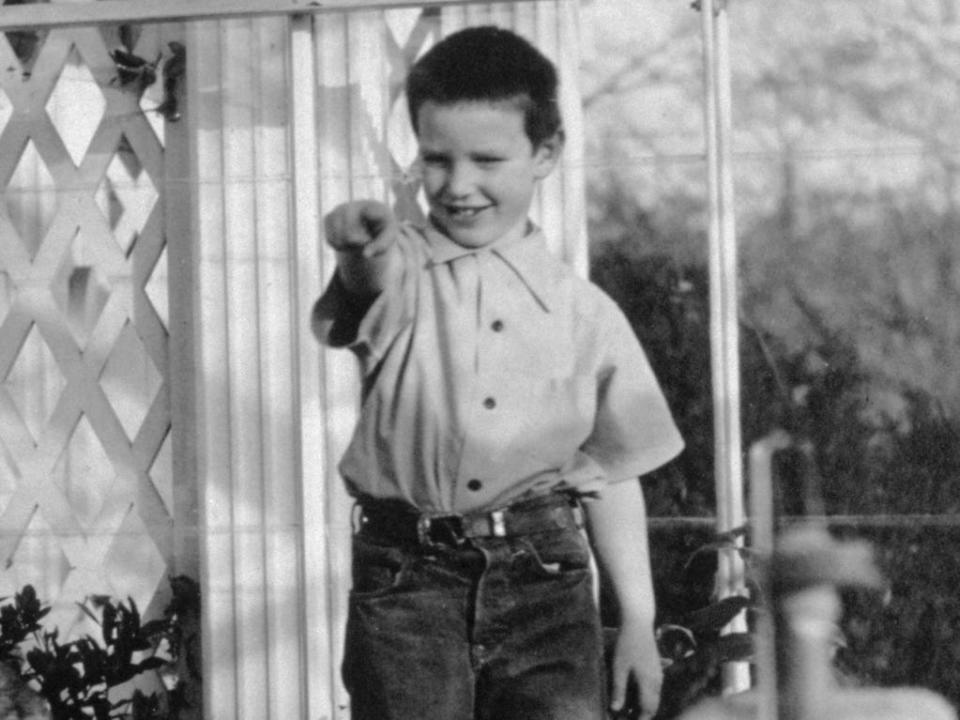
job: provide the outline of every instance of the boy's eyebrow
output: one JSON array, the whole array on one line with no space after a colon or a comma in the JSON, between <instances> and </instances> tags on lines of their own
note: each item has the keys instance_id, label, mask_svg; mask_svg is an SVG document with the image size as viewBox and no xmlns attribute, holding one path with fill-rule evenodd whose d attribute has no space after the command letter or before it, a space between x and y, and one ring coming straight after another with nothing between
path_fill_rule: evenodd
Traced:
<instances>
[{"instance_id":1,"label":"boy's eyebrow","mask_svg":"<svg viewBox=\"0 0 960 720\"><path fill-rule=\"evenodd\" d=\"M469 151L467 154L472 157L501 157L508 154L507 150L492 146L485 148L479 148ZM428 156L445 157L451 153L447 150L441 149L435 149L421 145L419 148L419 154L424 157Z\"/></svg>"}]
</instances>

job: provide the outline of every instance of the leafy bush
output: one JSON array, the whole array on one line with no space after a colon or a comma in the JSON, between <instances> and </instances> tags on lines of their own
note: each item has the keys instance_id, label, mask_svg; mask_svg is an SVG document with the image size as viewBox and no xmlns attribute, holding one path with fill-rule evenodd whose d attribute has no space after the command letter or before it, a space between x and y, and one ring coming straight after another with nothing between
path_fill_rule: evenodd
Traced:
<instances>
[{"instance_id":1,"label":"leafy bush","mask_svg":"<svg viewBox=\"0 0 960 720\"><path fill-rule=\"evenodd\" d=\"M714 693L724 663L751 660L754 653L755 643L751 633L733 632L721 635L722 630L739 614L752 606L752 600L742 596L729 596L685 616L682 624L669 623L658 626L658 641L661 655L668 663L665 668L661 703L657 716L658 720L677 717L681 712L705 696Z\"/></svg>"},{"instance_id":2,"label":"leafy bush","mask_svg":"<svg viewBox=\"0 0 960 720\"><path fill-rule=\"evenodd\" d=\"M745 527L719 534L708 532L669 533L666 537L661 527L650 535L657 596L656 634L659 652L664 665L664 680L657 720L670 720L679 716L684 710L705 697L719 693L722 665L728 662L753 660L754 642L751 632L721 634L722 630L740 613L755 608L756 588L750 587L750 597L736 596L719 599L714 594L718 550L732 548L749 562L750 553L736 542L745 532ZM610 661L620 614L605 577L601 574L601 613L606 632L607 654ZM630 720L639 716L637 697L628 693L627 706L618 718Z\"/></svg>"},{"instance_id":3,"label":"leafy bush","mask_svg":"<svg viewBox=\"0 0 960 720\"><path fill-rule=\"evenodd\" d=\"M182 706L183 690L177 669L180 657L186 650L183 625L191 622L198 606L198 585L188 578L173 578L172 585L174 592L172 601L161 619L144 622L133 599L122 602L103 596L92 596L77 606L100 628L99 638L89 635L63 642L58 628L45 629L42 622L51 609L40 602L33 587L28 584L0 607L0 663L18 672L22 683L38 692L48 703L53 720L107 720L121 718L140 720L167 720L175 717ZM148 693L136 688L129 696L117 698L131 681L146 672L162 670L172 678L167 692Z\"/></svg>"},{"instance_id":4,"label":"leafy bush","mask_svg":"<svg viewBox=\"0 0 960 720\"><path fill-rule=\"evenodd\" d=\"M754 649L753 635L749 632L720 633L740 612L753 610L760 596L753 584L749 551L738 544L747 529L739 528L725 533L688 533L683 537L661 531L652 534L651 547L657 569L655 575L658 609L657 634L660 653L665 662L664 681L658 720L674 718L700 699L719 693L723 663L752 660ZM738 596L719 598L715 597L715 580L717 568L717 554L720 550L737 552L745 560L750 597Z\"/></svg>"}]
</instances>

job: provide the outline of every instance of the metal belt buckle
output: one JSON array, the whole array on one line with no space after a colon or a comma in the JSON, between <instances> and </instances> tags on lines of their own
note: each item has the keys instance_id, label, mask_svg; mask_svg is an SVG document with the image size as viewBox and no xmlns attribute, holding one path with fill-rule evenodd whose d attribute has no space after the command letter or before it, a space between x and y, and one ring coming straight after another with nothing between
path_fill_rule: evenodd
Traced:
<instances>
[{"instance_id":1,"label":"metal belt buckle","mask_svg":"<svg viewBox=\"0 0 960 720\"><path fill-rule=\"evenodd\" d=\"M422 514L417 518L417 535L419 543L423 546L428 547L458 547L464 540L463 534L462 519L459 515L439 515L433 516ZM456 520L459 524L459 529L447 528L449 531L449 543L438 542L433 537L432 532L434 520L450 520Z\"/></svg>"}]
</instances>

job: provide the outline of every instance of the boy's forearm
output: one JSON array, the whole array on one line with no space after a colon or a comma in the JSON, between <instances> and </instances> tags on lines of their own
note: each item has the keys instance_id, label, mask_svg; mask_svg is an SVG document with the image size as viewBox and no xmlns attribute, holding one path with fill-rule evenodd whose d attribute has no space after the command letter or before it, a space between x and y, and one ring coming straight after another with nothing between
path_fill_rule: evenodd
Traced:
<instances>
[{"instance_id":1,"label":"boy's forearm","mask_svg":"<svg viewBox=\"0 0 960 720\"><path fill-rule=\"evenodd\" d=\"M620 607L620 626L610 665L610 707L615 711L622 710L627 700L630 677L635 678L637 686L640 717L647 720L655 715L659 704L663 677L654 629L655 603L648 546L646 508L639 482L635 479L609 485L603 489L600 499L586 504L591 536L598 559L608 573Z\"/></svg>"},{"instance_id":2,"label":"boy's forearm","mask_svg":"<svg viewBox=\"0 0 960 720\"><path fill-rule=\"evenodd\" d=\"M653 625L656 610L649 553L648 530L645 501L638 480L630 480L607 485L598 500L585 503L592 543L599 560L609 576L618 600L623 624Z\"/></svg>"}]
</instances>

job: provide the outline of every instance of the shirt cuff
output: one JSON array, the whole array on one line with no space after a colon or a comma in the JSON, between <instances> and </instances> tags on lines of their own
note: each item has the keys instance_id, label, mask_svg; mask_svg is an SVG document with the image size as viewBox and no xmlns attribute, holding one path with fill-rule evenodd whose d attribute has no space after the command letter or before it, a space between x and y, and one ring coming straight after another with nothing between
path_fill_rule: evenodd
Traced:
<instances>
[{"instance_id":1,"label":"shirt cuff","mask_svg":"<svg viewBox=\"0 0 960 720\"><path fill-rule=\"evenodd\" d=\"M607 482L614 483L639 478L661 467L677 457L686 446L679 433L674 433L673 436L652 447L647 448L642 456L631 462L625 462L612 465L606 468Z\"/></svg>"},{"instance_id":2,"label":"shirt cuff","mask_svg":"<svg viewBox=\"0 0 960 720\"><path fill-rule=\"evenodd\" d=\"M312 317L313 332L321 343L334 348L347 347L351 345L357 340L361 323L378 296L363 297L350 292L343 284L338 274L334 273L333 277L326 289L314 306Z\"/></svg>"},{"instance_id":3,"label":"shirt cuff","mask_svg":"<svg viewBox=\"0 0 960 720\"><path fill-rule=\"evenodd\" d=\"M411 289L403 281L373 297L358 296L346 289L339 277L335 274L329 285L314 307L312 324L314 332L322 344L335 348L348 348L364 362L377 361L404 328L413 321Z\"/></svg>"}]
</instances>

